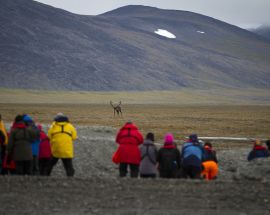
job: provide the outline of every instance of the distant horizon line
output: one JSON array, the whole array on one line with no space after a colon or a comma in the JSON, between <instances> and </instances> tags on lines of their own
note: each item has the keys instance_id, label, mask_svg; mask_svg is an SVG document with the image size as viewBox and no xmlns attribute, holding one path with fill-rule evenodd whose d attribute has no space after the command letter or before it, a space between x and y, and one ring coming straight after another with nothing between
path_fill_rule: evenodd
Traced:
<instances>
[{"instance_id":1,"label":"distant horizon line","mask_svg":"<svg viewBox=\"0 0 270 215\"><path fill-rule=\"evenodd\" d=\"M251 29L255 29L259 28L263 26L270 26L270 22L269 24L257 23L247 23L235 24L219 18L214 17L209 15L194 11L190 10L171 9L166 8L162 8L155 6L146 5L140 4L129 4L121 6L119 6L113 9L98 13L94 14L84 13L82 13L71 11L67 9L62 8L44 3L37 0L31 0L33 1L59 9L72 13L77 15L88 16L98 16L108 12L110 12L118 9L121 8L129 6L141 6L155 8L163 10L170 10L181 11L185 11L194 13L210 17L221 21L238 27L244 29L248 30Z\"/></svg>"}]
</instances>

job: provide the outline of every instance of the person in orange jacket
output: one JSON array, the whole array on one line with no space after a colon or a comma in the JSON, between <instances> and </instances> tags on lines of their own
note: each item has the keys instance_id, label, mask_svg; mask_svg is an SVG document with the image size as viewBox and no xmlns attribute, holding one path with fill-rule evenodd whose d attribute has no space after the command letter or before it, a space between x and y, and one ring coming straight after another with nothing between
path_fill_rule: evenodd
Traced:
<instances>
[{"instance_id":1,"label":"person in orange jacket","mask_svg":"<svg viewBox=\"0 0 270 215\"><path fill-rule=\"evenodd\" d=\"M141 160L141 156L140 151L138 146L143 143L143 137L141 133L138 129L136 125L131 122L127 122L119 131L116 137L116 141L119 145L118 149L120 165L119 163L119 169L120 177L125 177L127 174L128 165L130 169L130 176L134 178L138 177L139 169L139 165Z\"/></svg>"},{"instance_id":2,"label":"person in orange jacket","mask_svg":"<svg viewBox=\"0 0 270 215\"><path fill-rule=\"evenodd\" d=\"M218 161L216 156L216 152L217 151L213 150L212 144L210 142L206 142L203 147L204 149L204 153L202 165L202 172L201 174L204 179L208 180L212 180L217 178L218 170Z\"/></svg>"}]
</instances>

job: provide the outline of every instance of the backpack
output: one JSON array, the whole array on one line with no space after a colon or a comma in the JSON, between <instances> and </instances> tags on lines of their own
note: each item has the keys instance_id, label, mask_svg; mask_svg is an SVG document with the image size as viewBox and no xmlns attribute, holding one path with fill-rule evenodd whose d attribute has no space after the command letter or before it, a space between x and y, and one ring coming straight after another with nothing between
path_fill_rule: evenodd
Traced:
<instances>
[{"instance_id":1,"label":"backpack","mask_svg":"<svg viewBox=\"0 0 270 215\"><path fill-rule=\"evenodd\" d=\"M141 161L146 157L148 157L150 161L154 166L157 162L153 160L149 153L149 147L150 145L146 145L146 151L144 155L142 155L141 160ZM154 144L150 144L152 145Z\"/></svg>"}]
</instances>

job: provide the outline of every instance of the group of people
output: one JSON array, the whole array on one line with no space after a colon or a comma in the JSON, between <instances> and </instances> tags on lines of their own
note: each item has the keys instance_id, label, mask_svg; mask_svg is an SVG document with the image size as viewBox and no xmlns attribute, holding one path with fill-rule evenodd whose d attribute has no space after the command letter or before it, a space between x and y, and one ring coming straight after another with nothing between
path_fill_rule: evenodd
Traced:
<instances>
[{"instance_id":1,"label":"group of people","mask_svg":"<svg viewBox=\"0 0 270 215\"><path fill-rule=\"evenodd\" d=\"M204 144L198 140L197 134L191 134L188 140L183 144L181 152L180 151L175 143L173 134L167 133L164 138L164 144L159 150L154 143L154 134L150 132L146 135L145 140L136 125L131 122L127 122L119 131L116 137L116 141L119 145L112 158L113 162L119 163L119 173L121 178L127 176L129 166L129 168L131 177L135 178L139 176L142 178L155 178L159 173L159 177L164 178L178 178L176 177L197 179L202 178L209 180L215 179L217 177L218 169L218 162L215 150L213 150L212 145L209 141Z\"/></svg>"},{"instance_id":2,"label":"group of people","mask_svg":"<svg viewBox=\"0 0 270 215\"><path fill-rule=\"evenodd\" d=\"M119 131L116 136L116 141L118 147L112 158L113 162L119 165L119 173L120 177L126 177L129 169L131 178L154 178L158 176L162 178L187 178L212 180L217 178L218 170L218 162L216 152L213 148L210 142L202 143L196 134L191 134L182 147L180 151L175 142L173 134L167 133L164 138L163 146L158 149L155 143L155 137L153 133L148 132L144 140L143 136L135 124L131 122L127 122ZM37 125L31 117L27 114L17 115L8 133L7 133L0 114L0 150L1 154L0 165L0 174L36 175L47 176L51 174L53 168L61 158L67 176L73 176L75 172L72 161L74 156L73 141L77 139L77 133L75 128L69 121L68 117L59 112L55 117L47 133L44 132L40 124ZM260 140L255 140L253 149L248 155L247 160L250 161L257 158L268 157L270 148L270 140L266 141L267 149Z\"/></svg>"},{"instance_id":3,"label":"group of people","mask_svg":"<svg viewBox=\"0 0 270 215\"><path fill-rule=\"evenodd\" d=\"M8 134L6 130L0 114L0 153L1 151L0 170L1 174L34 175L49 176L53 168L60 158L62 160L67 176L73 176L75 172L73 166L72 159L74 155L73 148L73 142L77 137L76 129L73 126L69 121L68 117L58 112L47 134L43 130L40 124L36 125L33 119L27 114L18 115L17 114Z\"/></svg>"},{"instance_id":4,"label":"group of people","mask_svg":"<svg viewBox=\"0 0 270 215\"><path fill-rule=\"evenodd\" d=\"M213 148L211 143L209 142L204 143L198 139L197 134L191 134L188 139L182 146L181 151L178 148L174 140L173 134L167 133L164 138L163 146L158 149L154 143L154 134L150 132L146 135L145 140L136 125L131 122L127 122L118 132L116 138L116 143L119 145L112 157L112 161L117 164L119 164L119 174L121 178L127 176L129 167L130 175L133 179L139 177L144 178L154 178L158 176L162 178L182 178L201 179L212 180L217 178L218 170L218 162L216 152ZM247 158L250 161L256 158L268 157L270 148L270 140L266 141L268 149L262 145L261 141L255 139L253 148Z\"/></svg>"}]
</instances>

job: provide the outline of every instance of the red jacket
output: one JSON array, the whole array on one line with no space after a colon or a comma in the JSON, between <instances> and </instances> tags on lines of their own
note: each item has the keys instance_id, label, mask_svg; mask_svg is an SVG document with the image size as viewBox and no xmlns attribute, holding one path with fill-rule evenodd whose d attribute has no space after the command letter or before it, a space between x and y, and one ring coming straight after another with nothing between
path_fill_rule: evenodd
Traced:
<instances>
[{"instance_id":1,"label":"red jacket","mask_svg":"<svg viewBox=\"0 0 270 215\"><path fill-rule=\"evenodd\" d=\"M48 136L47 136L45 132L41 131L40 132L40 136L39 153L39 158L50 158L52 154L51 151L51 147Z\"/></svg>"},{"instance_id":2,"label":"red jacket","mask_svg":"<svg viewBox=\"0 0 270 215\"><path fill-rule=\"evenodd\" d=\"M141 158L140 151L138 146L143 143L143 136L135 125L131 123L126 123L120 130L117 135L116 137L116 141L119 145L118 151L119 150L120 163L124 163L135 164L139 165L141 160Z\"/></svg>"}]
</instances>

